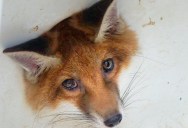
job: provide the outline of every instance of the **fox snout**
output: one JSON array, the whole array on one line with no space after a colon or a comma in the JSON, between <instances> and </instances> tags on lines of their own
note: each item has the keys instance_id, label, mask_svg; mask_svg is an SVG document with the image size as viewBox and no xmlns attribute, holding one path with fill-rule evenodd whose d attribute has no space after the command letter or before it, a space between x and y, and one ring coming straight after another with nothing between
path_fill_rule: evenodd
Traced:
<instances>
[{"instance_id":1,"label":"fox snout","mask_svg":"<svg viewBox=\"0 0 188 128\"><path fill-rule=\"evenodd\" d=\"M119 99L120 99L119 96L118 86L115 84L109 83L103 85L101 84L95 87L95 90L87 90L90 91L88 97L88 101L85 101L89 104L88 109L92 116L92 113L94 113L94 117L96 118L100 117L101 118L100 122L103 122L105 126L110 127L111 127L115 126L121 122L122 118L123 118L121 113L119 109L120 108ZM98 83L100 83L99 80ZM88 86L91 87L91 86L92 85Z\"/></svg>"},{"instance_id":2,"label":"fox snout","mask_svg":"<svg viewBox=\"0 0 188 128\"><path fill-rule=\"evenodd\" d=\"M123 118L121 113L118 108L118 105L113 106L113 104L111 105L112 104L106 105L105 105L102 107L97 108L99 109L101 109L97 111L96 109L97 115L98 116L102 117L102 122L103 122L105 126L109 127L113 127L117 125L121 122L122 118ZM106 102L101 101L102 102L103 102L104 105L105 103ZM95 111L94 109L93 111Z\"/></svg>"},{"instance_id":3,"label":"fox snout","mask_svg":"<svg viewBox=\"0 0 188 128\"><path fill-rule=\"evenodd\" d=\"M123 117L121 113L118 108L118 105L114 105L112 102L112 104L108 103L110 104L107 103L106 105L106 102L101 101L104 105L100 107L100 105L96 108L93 110L91 110L96 112L94 113L97 113L95 117L96 119L99 115L99 117L102 117L102 122L103 122L105 126L109 127L113 127L119 124L121 121Z\"/></svg>"}]
</instances>

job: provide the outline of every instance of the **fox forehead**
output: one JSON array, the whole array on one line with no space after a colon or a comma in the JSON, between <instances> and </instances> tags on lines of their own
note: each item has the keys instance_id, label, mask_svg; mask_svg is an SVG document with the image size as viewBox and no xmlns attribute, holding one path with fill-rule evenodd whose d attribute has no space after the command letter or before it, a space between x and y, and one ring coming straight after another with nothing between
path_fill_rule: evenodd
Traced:
<instances>
[{"instance_id":1,"label":"fox forehead","mask_svg":"<svg viewBox=\"0 0 188 128\"><path fill-rule=\"evenodd\" d=\"M78 27L77 24L72 24L72 19L68 19L62 23L61 24L61 31L53 31L53 29L49 32L43 36L43 37L47 39L51 47L49 47L50 51L52 51L55 56L60 58L62 61L62 65L69 67L69 69L75 70L75 68L79 68L81 67L86 69L87 67L94 68L100 66L103 60L111 57L116 56L122 59L122 60L131 53L124 48L126 48L125 44L126 41L124 40L122 35L113 38L107 39L106 40L99 43L96 43L92 40L89 38L91 37L97 36L93 33L87 32L86 29L91 29L92 32L93 28L92 29L87 27L88 26L83 26L81 30ZM74 21L77 22L79 21Z\"/></svg>"},{"instance_id":2,"label":"fox forehead","mask_svg":"<svg viewBox=\"0 0 188 128\"><path fill-rule=\"evenodd\" d=\"M60 65L61 69L57 69L60 73L62 76L80 78L81 79L87 78L87 76L88 76L92 77L93 81L95 79L97 74L101 75L100 77L102 77L101 68L102 64L103 61L109 58L113 58L115 62L116 71L124 65L124 67L127 63L129 59L129 55L128 51L125 50L123 45L124 43L119 40L107 40L101 43L94 43L87 40L81 39L83 40L76 40L76 37L74 37L74 40L69 39L70 43L64 42L62 41L61 46L60 44L59 50L56 51L56 56L58 56L62 60L59 65ZM116 79L115 75L113 79Z\"/></svg>"},{"instance_id":3,"label":"fox forehead","mask_svg":"<svg viewBox=\"0 0 188 128\"><path fill-rule=\"evenodd\" d=\"M74 44L70 49L70 45L67 52L66 50L66 55L63 53L59 52L59 56L61 59L62 60L59 65L51 69L56 75L54 75L54 77L58 77L57 75L58 73L61 79L61 80L71 78L82 80L82 82L87 81L89 80L88 84L91 85L90 83L96 83L96 81L100 82L103 78L104 77L102 71L102 62L107 59L109 58L113 58L115 64L115 68L113 72L114 72L113 77L114 75L113 79L115 79L115 71L121 67L119 64L124 62L118 59L121 58L126 58L126 55L122 54L114 53L110 50L114 49L112 50L116 49L114 47L110 48L108 44L108 47L103 44L87 44L82 45L82 43L77 42L77 44ZM123 51L119 50L120 53ZM118 51L118 49L114 50L117 51ZM51 72L48 74L52 74Z\"/></svg>"}]
</instances>

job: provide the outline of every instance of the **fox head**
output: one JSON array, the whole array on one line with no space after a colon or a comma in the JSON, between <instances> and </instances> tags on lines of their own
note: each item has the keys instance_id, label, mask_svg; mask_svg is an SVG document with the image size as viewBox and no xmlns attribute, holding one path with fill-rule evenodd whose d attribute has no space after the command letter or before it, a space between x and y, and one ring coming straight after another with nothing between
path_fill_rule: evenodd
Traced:
<instances>
[{"instance_id":1,"label":"fox head","mask_svg":"<svg viewBox=\"0 0 188 128\"><path fill-rule=\"evenodd\" d=\"M47 32L36 38L19 45L5 49L4 52L6 54L14 60L24 69L25 93L27 101L34 111L47 107L55 109L63 102L69 102L81 110L84 114L95 118L97 116L101 118L103 123L108 127L112 127L118 124L122 119L122 115L119 109L120 107L120 99L117 80L118 75L122 68L126 68L130 61L132 55L136 52L137 44L134 33L128 28L123 20L118 13L116 2L115 0L102 0L92 6L60 22Z\"/></svg>"}]
</instances>

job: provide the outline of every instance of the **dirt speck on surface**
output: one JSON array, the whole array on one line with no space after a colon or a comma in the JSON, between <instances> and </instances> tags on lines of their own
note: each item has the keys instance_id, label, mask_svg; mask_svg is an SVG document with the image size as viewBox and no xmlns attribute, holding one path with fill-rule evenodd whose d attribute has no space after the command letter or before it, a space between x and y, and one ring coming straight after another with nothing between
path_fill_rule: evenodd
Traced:
<instances>
[{"instance_id":1,"label":"dirt speck on surface","mask_svg":"<svg viewBox=\"0 0 188 128\"><path fill-rule=\"evenodd\" d=\"M149 0L150 3L155 3L157 1L155 0Z\"/></svg>"},{"instance_id":2,"label":"dirt speck on surface","mask_svg":"<svg viewBox=\"0 0 188 128\"><path fill-rule=\"evenodd\" d=\"M139 0L139 5L141 5L141 0Z\"/></svg>"},{"instance_id":3,"label":"dirt speck on surface","mask_svg":"<svg viewBox=\"0 0 188 128\"><path fill-rule=\"evenodd\" d=\"M38 31L39 27L37 24L33 29L33 31Z\"/></svg>"},{"instance_id":4,"label":"dirt speck on surface","mask_svg":"<svg viewBox=\"0 0 188 128\"><path fill-rule=\"evenodd\" d=\"M149 17L149 22L145 24L141 25L144 27L153 25L152 26L156 25L155 24L155 21L152 21L151 17L150 19Z\"/></svg>"},{"instance_id":5,"label":"dirt speck on surface","mask_svg":"<svg viewBox=\"0 0 188 128\"><path fill-rule=\"evenodd\" d=\"M163 19L163 17L160 17L161 22Z\"/></svg>"},{"instance_id":6,"label":"dirt speck on surface","mask_svg":"<svg viewBox=\"0 0 188 128\"><path fill-rule=\"evenodd\" d=\"M180 97L179 99L181 102L182 98L182 97Z\"/></svg>"}]
</instances>

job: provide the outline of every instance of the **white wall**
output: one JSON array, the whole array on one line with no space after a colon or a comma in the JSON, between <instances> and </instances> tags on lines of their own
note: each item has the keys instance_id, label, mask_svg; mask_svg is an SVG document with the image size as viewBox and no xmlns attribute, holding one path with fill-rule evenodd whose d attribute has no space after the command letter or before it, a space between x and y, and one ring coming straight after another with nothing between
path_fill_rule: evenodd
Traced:
<instances>
[{"instance_id":1,"label":"white wall","mask_svg":"<svg viewBox=\"0 0 188 128\"><path fill-rule=\"evenodd\" d=\"M121 125L122 128L188 128L188 79L188 40L187 36L188 32L188 0L139 0L119 0L119 7L124 17L132 29L136 31L140 45L140 49L129 69L123 73L120 80L121 86L121 90L125 90L132 78L135 78L132 87L133 89L129 95L130 99L127 103L132 103L125 110L125 117L123 122ZM33 1L21 0L17 1L13 0L4 0L2 16L2 25L0 41L1 42L0 53L6 47L15 45L21 42L32 38L47 30L53 25L62 19L83 8L90 5L97 0L79 0L72 2L69 0L39 0L31 0ZM0 127L5 128L19 128L32 127L29 125L31 122L29 108L24 103L23 92L20 68L15 65L12 61L1 53L0 54ZM151 18L151 25L147 25L149 22ZM34 29L38 25L38 30ZM142 65L140 69L138 68Z\"/></svg>"}]
</instances>

